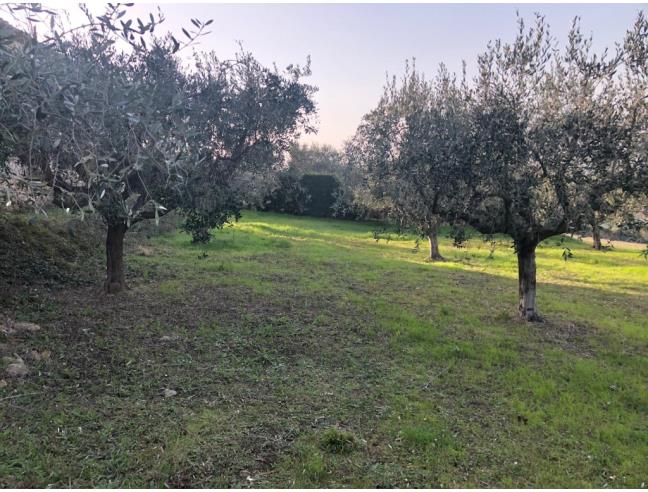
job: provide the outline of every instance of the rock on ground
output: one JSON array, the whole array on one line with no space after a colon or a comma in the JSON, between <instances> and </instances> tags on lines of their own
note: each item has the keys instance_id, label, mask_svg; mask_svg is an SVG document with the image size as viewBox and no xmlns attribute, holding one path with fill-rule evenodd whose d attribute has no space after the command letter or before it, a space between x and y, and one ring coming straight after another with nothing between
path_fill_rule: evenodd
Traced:
<instances>
[{"instance_id":1,"label":"rock on ground","mask_svg":"<svg viewBox=\"0 0 648 492\"><path fill-rule=\"evenodd\" d=\"M9 319L6 319L4 323L0 323L0 331L1 331L7 334L20 333L34 333L40 331L41 327L37 324L28 322L16 322Z\"/></svg>"},{"instance_id":2,"label":"rock on ground","mask_svg":"<svg viewBox=\"0 0 648 492\"><path fill-rule=\"evenodd\" d=\"M27 376L29 374L29 370L21 358L16 358L14 362L10 363L5 370L6 374L10 377L18 378Z\"/></svg>"}]
</instances>

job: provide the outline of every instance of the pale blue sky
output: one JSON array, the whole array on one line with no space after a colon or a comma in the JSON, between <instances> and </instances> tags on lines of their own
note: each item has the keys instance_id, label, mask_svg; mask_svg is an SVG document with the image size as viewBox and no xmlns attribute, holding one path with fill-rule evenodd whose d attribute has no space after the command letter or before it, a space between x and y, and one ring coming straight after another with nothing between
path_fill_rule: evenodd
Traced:
<instances>
[{"instance_id":1,"label":"pale blue sky","mask_svg":"<svg viewBox=\"0 0 648 492\"><path fill-rule=\"evenodd\" d=\"M462 58L467 61L469 71L474 68L476 57L491 39L511 40L516 30L516 10L531 23L534 12L544 13L552 28L552 32L563 41L574 16L579 15L584 32L594 34L595 47L612 46L615 41L620 41L641 8L642 4L235 4L162 4L161 8L167 17L166 28L178 32L181 26L189 24L189 18L214 19L210 35L202 40L201 49L213 49L222 57L231 56L236 50L236 41L241 41L243 45L265 64L276 62L280 68L292 63L302 63L311 55L313 76L308 81L320 88L316 97L319 109L319 133L304 140L338 146L353 134L363 114L375 106L381 93L386 73L401 75L406 58L416 57L418 68L431 75L441 61L454 71L460 71ZM135 8L143 13L151 12L152 5L137 4Z\"/></svg>"}]
</instances>

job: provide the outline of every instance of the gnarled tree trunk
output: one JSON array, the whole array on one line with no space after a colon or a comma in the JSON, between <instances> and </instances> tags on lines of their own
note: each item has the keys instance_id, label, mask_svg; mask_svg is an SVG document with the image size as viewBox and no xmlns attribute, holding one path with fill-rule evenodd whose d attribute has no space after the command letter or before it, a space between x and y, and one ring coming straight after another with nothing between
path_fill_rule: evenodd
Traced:
<instances>
[{"instance_id":1,"label":"gnarled tree trunk","mask_svg":"<svg viewBox=\"0 0 648 492\"><path fill-rule=\"evenodd\" d=\"M427 236L429 241L429 261L445 261L439 250L438 239L438 232L436 228L428 232Z\"/></svg>"},{"instance_id":2,"label":"gnarled tree trunk","mask_svg":"<svg viewBox=\"0 0 648 492\"><path fill-rule=\"evenodd\" d=\"M594 218L591 223L592 229L593 245L593 249L600 251L602 250L601 238L600 233L600 228L598 222Z\"/></svg>"},{"instance_id":3,"label":"gnarled tree trunk","mask_svg":"<svg viewBox=\"0 0 648 492\"><path fill-rule=\"evenodd\" d=\"M516 244L518 261L519 300L518 315L527 321L540 321L541 319L536 306L536 262L535 251L537 244L533 242L532 243Z\"/></svg>"},{"instance_id":4,"label":"gnarled tree trunk","mask_svg":"<svg viewBox=\"0 0 648 492\"><path fill-rule=\"evenodd\" d=\"M124 237L127 230L126 224L122 223L108 224L106 243L106 279L104 285L104 290L108 293L113 293L118 292L126 288L123 257L123 251Z\"/></svg>"}]
</instances>

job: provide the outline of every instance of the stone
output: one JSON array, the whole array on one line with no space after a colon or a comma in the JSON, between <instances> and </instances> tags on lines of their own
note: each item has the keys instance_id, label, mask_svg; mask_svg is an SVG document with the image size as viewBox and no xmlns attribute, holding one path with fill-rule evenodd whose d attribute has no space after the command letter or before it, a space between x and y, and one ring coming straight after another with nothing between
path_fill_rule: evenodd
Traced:
<instances>
[{"instance_id":1,"label":"stone","mask_svg":"<svg viewBox=\"0 0 648 492\"><path fill-rule=\"evenodd\" d=\"M10 377L17 378L25 377L29 374L29 370L22 360L9 364L5 370L6 374Z\"/></svg>"},{"instance_id":2,"label":"stone","mask_svg":"<svg viewBox=\"0 0 648 492\"><path fill-rule=\"evenodd\" d=\"M0 332L11 335L18 332L27 333L34 333L40 331L41 327L37 324L29 322L16 322L6 318L5 322L0 324Z\"/></svg>"},{"instance_id":3,"label":"stone","mask_svg":"<svg viewBox=\"0 0 648 492\"><path fill-rule=\"evenodd\" d=\"M41 355L38 351L34 350L31 350L27 355L28 358L34 361L39 361L42 359Z\"/></svg>"},{"instance_id":4,"label":"stone","mask_svg":"<svg viewBox=\"0 0 648 492\"><path fill-rule=\"evenodd\" d=\"M41 330L40 326L34 323L26 322L14 322L12 327L15 331L20 332L32 332L30 333L36 332Z\"/></svg>"}]
</instances>

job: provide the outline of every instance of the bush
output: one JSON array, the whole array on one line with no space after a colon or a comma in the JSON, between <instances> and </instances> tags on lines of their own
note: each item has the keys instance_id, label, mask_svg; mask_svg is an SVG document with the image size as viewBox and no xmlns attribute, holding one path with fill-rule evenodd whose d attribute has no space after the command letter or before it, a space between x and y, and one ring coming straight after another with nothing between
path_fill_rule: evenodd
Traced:
<instances>
[{"instance_id":1,"label":"bush","mask_svg":"<svg viewBox=\"0 0 648 492\"><path fill-rule=\"evenodd\" d=\"M321 441L321 448L333 454L348 454L355 450L358 446L358 440L354 434L348 431L347 431L334 427L327 430L323 435Z\"/></svg>"},{"instance_id":2,"label":"bush","mask_svg":"<svg viewBox=\"0 0 648 492\"><path fill-rule=\"evenodd\" d=\"M331 217L333 214L333 206L337 200L337 195L340 191L340 184L336 177L332 175L316 174L304 174L300 180L300 184L307 194L309 198L304 208L303 214L316 217Z\"/></svg>"},{"instance_id":3,"label":"bush","mask_svg":"<svg viewBox=\"0 0 648 492\"><path fill-rule=\"evenodd\" d=\"M289 172L282 172L277 177L279 186L274 190L265 198L263 210L296 214L302 214L308 200L308 195L304 189L300 184L300 181L296 174Z\"/></svg>"},{"instance_id":4,"label":"bush","mask_svg":"<svg viewBox=\"0 0 648 492\"><path fill-rule=\"evenodd\" d=\"M335 213L335 206L341 191L340 183L335 176L324 174L306 174L300 177L290 172L285 172L278 176L279 186L265 200L264 210L318 217L333 217Z\"/></svg>"}]
</instances>

